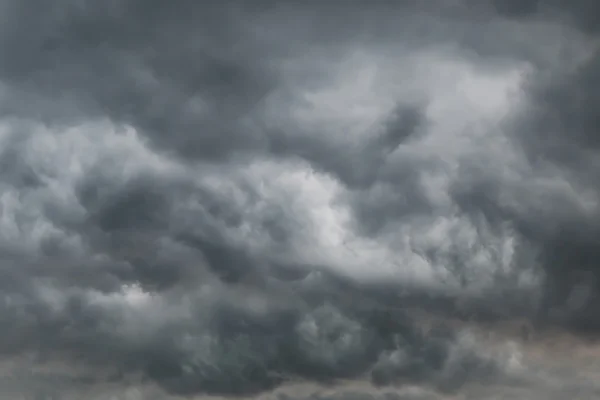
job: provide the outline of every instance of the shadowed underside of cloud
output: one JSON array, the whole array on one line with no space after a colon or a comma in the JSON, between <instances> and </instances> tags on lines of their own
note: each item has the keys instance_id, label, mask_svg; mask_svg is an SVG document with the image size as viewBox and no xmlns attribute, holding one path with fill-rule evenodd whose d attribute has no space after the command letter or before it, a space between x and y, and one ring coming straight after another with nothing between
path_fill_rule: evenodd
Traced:
<instances>
[{"instance_id":1,"label":"shadowed underside of cloud","mask_svg":"<svg viewBox=\"0 0 600 400\"><path fill-rule=\"evenodd\" d=\"M4 1L0 7L0 317L0 350L5 359L36 366L74 363L90 374L88 378L7 378L7 389L35 381L59 394L80 387L119 386L135 375L171 394L255 395L298 380L329 384L348 379L367 379L376 385L417 385L439 393L459 392L467 385L516 379L501 357L493 357L449 327L423 330L420 315L476 321L505 321L524 317L544 326L557 324L595 334L598 329L599 152L596 131L599 80L595 2L574 1L565 6L552 0L532 2L409 1L368 6L281 2L171 2L124 0L100 2L63 0L41 5L22 1Z\"/></svg>"}]
</instances>

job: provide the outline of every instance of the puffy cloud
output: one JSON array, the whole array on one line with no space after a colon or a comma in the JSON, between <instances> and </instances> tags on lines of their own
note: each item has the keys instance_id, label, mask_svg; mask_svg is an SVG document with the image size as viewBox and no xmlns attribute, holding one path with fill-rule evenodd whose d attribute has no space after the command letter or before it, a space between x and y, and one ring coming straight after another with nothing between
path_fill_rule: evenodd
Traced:
<instances>
[{"instance_id":1,"label":"puffy cloud","mask_svg":"<svg viewBox=\"0 0 600 400\"><path fill-rule=\"evenodd\" d=\"M258 395L299 380L328 384L347 379L369 380L376 385L420 385L426 396L441 396L482 382L499 384L513 378L505 358L489 354L453 329L424 331L422 315L502 322L519 317L595 330L598 290L596 246L599 195L596 128L597 48L592 8L582 1L566 6L551 1L527 2L410 1L369 6L256 2L251 6L232 1L213 5L183 0L169 2L126 0L101 2L63 0L42 6L26 1L5 1L0 12L0 320L0 351L14 365L80 364L81 376L18 376L1 386L15 389L30 381L66 396L85 387L109 394L132 383L127 399L153 395L137 388L138 377L156 390L171 395ZM371 389L369 396L390 397Z\"/></svg>"}]
</instances>

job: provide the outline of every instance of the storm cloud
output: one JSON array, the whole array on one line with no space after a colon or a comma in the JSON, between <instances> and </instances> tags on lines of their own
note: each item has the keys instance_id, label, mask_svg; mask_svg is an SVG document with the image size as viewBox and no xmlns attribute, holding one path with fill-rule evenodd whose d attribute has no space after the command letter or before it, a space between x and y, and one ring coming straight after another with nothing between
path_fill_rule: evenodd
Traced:
<instances>
[{"instance_id":1,"label":"storm cloud","mask_svg":"<svg viewBox=\"0 0 600 400\"><path fill-rule=\"evenodd\" d=\"M150 399L154 394L124 390L131 385L149 385L158 397L204 395L267 396L296 384L331 385L351 381L371 384L364 397L435 398L484 384L530 385L537 372L517 368L506 350L495 353L463 331L469 324L529 321L540 331L559 328L596 335L599 327L600 143L596 134L599 101L598 8L594 1L408 1L368 3L143 1L137 0L32 2L5 0L0 6L0 336L3 370L0 391L38 396L79 396L82 392ZM385 392L385 387L419 387L425 392ZM352 397L344 389L319 398Z\"/></svg>"}]
</instances>

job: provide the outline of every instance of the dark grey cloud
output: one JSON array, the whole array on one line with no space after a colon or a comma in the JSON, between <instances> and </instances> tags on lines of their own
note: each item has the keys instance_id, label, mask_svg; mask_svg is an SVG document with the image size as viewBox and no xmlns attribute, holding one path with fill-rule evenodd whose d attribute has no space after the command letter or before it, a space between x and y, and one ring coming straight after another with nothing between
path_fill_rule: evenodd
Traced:
<instances>
[{"instance_id":1,"label":"dark grey cloud","mask_svg":"<svg viewBox=\"0 0 600 400\"><path fill-rule=\"evenodd\" d=\"M569 314L566 318L577 326L596 329L594 320L597 307L596 265L598 232L597 220L598 179L597 156L598 144L595 136L597 71L598 56L594 50L582 64L549 80L533 83L528 100L529 105L513 125L515 141L532 169L538 173L537 183L532 179L529 187L519 185L524 192L510 194L503 203L499 198L499 190L491 188L483 201L488 214L494 215L498 219L512 221L538 248L538 256L546 271L548 284L547 300L559 314ZM570 310L569 299L582 285L588 287L589 293L583 303ZM559 184L549 184L552 178L563 183Z\"/></svg>"},{"instance_id":2,"label":"dark grey cloud","mask_svg":"<svg viewBox=\"0 0 600 400\"><path fill-rule=\"evenodd\" d=\"M27 1L5 1L0 8L0 304L2 358L34 366L79 364L85 377L34 375L6 380L7 393L29 381L64 398L85 387L114 394L112 386L151 385L159 396L259 395L302 381L336 386L347 380L365 381L374 386L419 386L434 398L483 384L521 384L535 372L516 373L500 355L491 355L454 328L424 329L423 318L502 322L520 318L596 331L599 286L596 243L599 200L596 125L598 69L595 2L430 1L343 5L281 2L106 1L60 1L39 6ZM391 397L371 389L367 397Z\"/></svg>"}]
</instances>

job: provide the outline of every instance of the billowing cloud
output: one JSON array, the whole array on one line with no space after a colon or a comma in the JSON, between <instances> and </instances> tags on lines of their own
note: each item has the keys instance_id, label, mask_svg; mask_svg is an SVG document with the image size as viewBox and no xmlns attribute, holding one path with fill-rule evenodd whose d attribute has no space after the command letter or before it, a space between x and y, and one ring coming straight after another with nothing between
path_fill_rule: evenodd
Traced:
<instances>
[{"instance_id":1,"label":"billowing cloud","mask_svg":"<svg viewBox=\"0 0 600 400\"><path fill-rule=\"evenodd\" d=\"M0 8L0 254L0 349L4 363L0 391L61 396L150 396L241 395L298 396L293 385L366 385L364 397L434 398L476 391L479 386L510 385L546 395L555 392L535 364L515 361L517 351L492 351L464 332L476 323L506 324L516 319L530 319L539 331L556 327L597 332L599 289L596 240L600 232L598 143L595 133L599 78L595 2L575 1L566 6L554 1L407 1L369 6L282 2L219 2L121 0L100 2L63 0L41 5L23 1L4 1ZM322 396L348 398L344 388ZM386 392L386 387L401 387L404 392Z\"/></svg>"}]
</instances>

